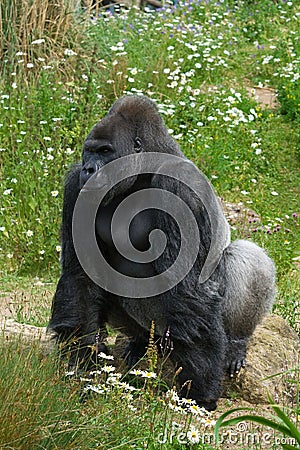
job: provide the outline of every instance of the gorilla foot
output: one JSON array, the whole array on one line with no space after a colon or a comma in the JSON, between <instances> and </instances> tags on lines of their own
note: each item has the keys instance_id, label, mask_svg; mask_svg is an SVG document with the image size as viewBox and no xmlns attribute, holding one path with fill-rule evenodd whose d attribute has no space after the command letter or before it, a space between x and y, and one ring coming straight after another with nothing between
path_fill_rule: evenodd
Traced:
<instances>
[{"instance_id":1,"label":"gorilla foot","mask_svg":"<svg viewBox=\"0 0 300 450\"><path fill-rule=\"evenodd\" d=\"M109 354L109 352L106 345L102 343L100 344L91 343L83 346L82 345L77 347L73 344L73 348L69 350L71 350L69 354L68 367L68 371L73 371L76 373L80 373L95 369L98 365L102 362L98 356L101 353Z\"/></svg>"},{"instance_id":2,"label":"gorilla foot","mask_svg":"<svg viewBox=\"0 0 300 450\"><path fill-rule=\"evenodd\" d=\"M205 410L210 411L214 411L217 407L217 401L215 400L196 400L197 405L200 407L206 408L205 409Z\"/></svg>"},{"instance_id":3,"label":"gorilla foot","mask_svg":"<svg viewBox=\"0 0 300 450\"><path fill-rule=\"evenodd\" d=\"M227 369L229 376L232 378L240 372L240 370L246 366L246 359L244 358L240 359L236 359L232 360Z\"/></svg>"},{"instance_id":4,"label":"gorilla foot","mask_svg":"<svg viewBox=\"0 0 300 450\"><path fill-rule=\"evenodd\" d=\"M247 343L248 339L242 338L244 339L229 339L229 343L225 363L225 369L231 379L240 372L240 370L246 366L246 359Z\"/></svg>"}]
</instances>

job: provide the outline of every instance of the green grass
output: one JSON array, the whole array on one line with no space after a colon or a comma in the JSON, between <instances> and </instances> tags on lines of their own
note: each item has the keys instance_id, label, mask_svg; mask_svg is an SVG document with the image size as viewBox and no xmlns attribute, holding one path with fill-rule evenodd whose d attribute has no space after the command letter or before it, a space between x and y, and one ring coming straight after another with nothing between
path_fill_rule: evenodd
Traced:
<instances>
[{"instance_id":1,"label":"green grass","mask_svg":"<svg viewBox=\"0 0 300 450\"><path fill-rule=\"evenodd\" d=\"M109 372L111 361L96 375L87 380L74 379L64 372L55 355L43 356L38 343L25 345L19 340L11 340L7 342L0 336L0 353L1 357L0 380L0 392L1 396L0 413L1 424L0 449L28 450L39 449L96 449L130 449L155 448L180 449L185 448L183 441L190 442L188 437L193 426L194 418L198 416L198 428L209 430L213 437L210 415L197 408L191 409L187 406L183 415L175 411L183 408L176 406L177 401L173 394L164 399L161 394L162 382L154 378L145 378L145 372L141 371L139 387L135 387L126 380L122 380L117 372ZM182 433L181 441L177 442L178 429ZM174 437L170 437L173 429Z\"/></svg>"},{"instance_id":2,"label":"green grass","mask_svg":"<svg viewBox=\"0 0 300 450\"><path fill-rule=\"evenodd\" d=\"M89 130L106 112L116 98L126 93L143 93L155 100L166 123L183 150L211 180L219 196L230 202L241 202L259 215L259 222L244 220L232 230L233 237L250 238L266 249L276 263L278 294L274 311L286 318L295 330L299 331L299 272L294 263L300 253L299 208L300 40L298 27L300 10L298 2L272 1L267 0L181 3L177 8L142 14L134 9L117 15L89 19L88 12L73 11L68 1L54 4L44 0L45 22L41 16L28 15L29 3L23 2L21 11L18 2L12 0L1 6L0 51L0 243L1 297L11 299L13 316L19 321L35 325L46 325L50 311L51 298L59 272L59 235L64 176L70 165L80 159L82 142ZM186 444L172 443L158 444L157 435L166 428L172 434L172 414L157 398L158 385L135 396L132 404L138 412L130 411L119 390L96 396L85 404L79 404L79 381L64 381L53 359L41 356L38 347L24 349L19 342L6 343L2 337L0 374L1 398L1 448L82 448L168 448L186 448ZM280 104L274 109L264 109L248 94L246 88L266 86L276 90ZM185 434L193 424L183 416L178 420ZM63 11L57 23L46 19L55 17L57 6ZM46 283L40 287L35 277ZM45 41L33 45L38 38Z\"/></svg>"}]
</instances>

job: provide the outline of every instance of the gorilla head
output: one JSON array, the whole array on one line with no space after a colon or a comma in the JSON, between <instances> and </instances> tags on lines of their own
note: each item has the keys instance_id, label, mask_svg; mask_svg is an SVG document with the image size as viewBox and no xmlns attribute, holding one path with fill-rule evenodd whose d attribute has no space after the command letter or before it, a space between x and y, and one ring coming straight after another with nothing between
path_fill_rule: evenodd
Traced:
<instances>
[{"instance_id":1,"label":"gorilla head","mask_svg":"<svg viewBox=\"0 0 300 450\"><path fill-rule=\"evenodd\" d=\"M111 108L108 113L91 131L84 142L82 161L82 169L80 175L80 187L82 187L91 176L96 173L99 168L116 159L133 153L144 152L161 152L182 155L181 151L175 142L168 133L167 130L154 102L144 96L125 96L118 100ZM127 189L135 180L131 177L131 183L127 182Z\"/></svg>"}]
</instances>

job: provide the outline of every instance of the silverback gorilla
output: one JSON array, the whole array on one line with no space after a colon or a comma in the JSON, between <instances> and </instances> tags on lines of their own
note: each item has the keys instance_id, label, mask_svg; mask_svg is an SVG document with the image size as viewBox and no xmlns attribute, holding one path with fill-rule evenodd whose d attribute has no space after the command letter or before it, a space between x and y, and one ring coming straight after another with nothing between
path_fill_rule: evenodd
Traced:
<instances>
[{"instance_id":1,"label":"silverback gorilla","mask_svg":"<svg viewBox=\"0 0 300 450\"><path fill-rule=\"evenodd\" d=\"M249 241L239 240L229 243L229 228L215 194L202 184L200 196L195 195L194 190L171 175L146 170L132 174L114 185L105 195L97 209L93 225L94 243L110 266L124 277L146 281L166 271L181 255L181 245L186 245L194 255L190 269L182 279L153 295L128 295L126 288L122 295L122 284L115 290L106 288L105 283L98 283L82 266L74 241L74 209L78 200L91 180L107 166L125 157L122 167L126 167L126 157L154 153L157 166L161 158L176 157L182 164L181 174L190 167L197 171L199 179L204 176L184 155L168 132L154 102L144 96L124 96L115 102L107 114L90 132L83 144L82 163L74 166L67 177L65 185L62 226L62 272L53 301L49 329L54 331L59 343L68 343L70 364L77 367L91 357L91 347L105 352L106 323L128 335L129 341L125 357L130 368L146 353L151 321L155 323L156 338L162 342L169 340L170 358L176 367L183 367L177 378L183 388L180 394L191 397L200 405L209 410L215 409L221 393L221 381L226 372L232 376L245 366L247 343L256 326L272 307L275 291L275 269L271 260L262 249ZM123 222L126 212L114 222L117 238L125 245L124 227L134 249L140 254L147 253L152 244L151 236L152 230L159 230L166 236L164 251L155 258L136 259L129 257L116 247L111 224L118 208L131 197L137 199L126 203L125 211L132 211L132 220L129 226ZM178 223L172 214L160 206L155 207L156 194L159 190L178 197L177 212L181 218ZM217 262L206 280L198 280L209 254L212 241L218 250ZM185 236L181 229L181 223L189 224L184 204L195 218L196 228ZM148 192L153 201L148 209L141 207L137 214L138 196ZM104 266L91 267L100 280L106 276ZM84 250L88 232L88 224L80 230ZM86 242L86 258L91 253Z\"/></svg>"}]
</instances>

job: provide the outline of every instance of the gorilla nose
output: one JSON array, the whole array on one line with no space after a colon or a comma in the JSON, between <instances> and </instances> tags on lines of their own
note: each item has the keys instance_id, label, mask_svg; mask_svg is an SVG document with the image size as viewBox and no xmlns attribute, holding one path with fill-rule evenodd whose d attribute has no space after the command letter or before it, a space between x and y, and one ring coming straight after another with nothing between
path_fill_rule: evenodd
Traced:
<instances>
[{"instance_id":1,"label":"gorilla nose","mask_svg":"<svg viewBox=\"0 0 300 450\"><path fill-rule=\"evenodd\" d=\"M98 166L96 163L97 162L87 162L82 168L80 175L80 181L81 187L85 184L92 175L96 173L99 167Z\"/></svg>"}]
</instances>

